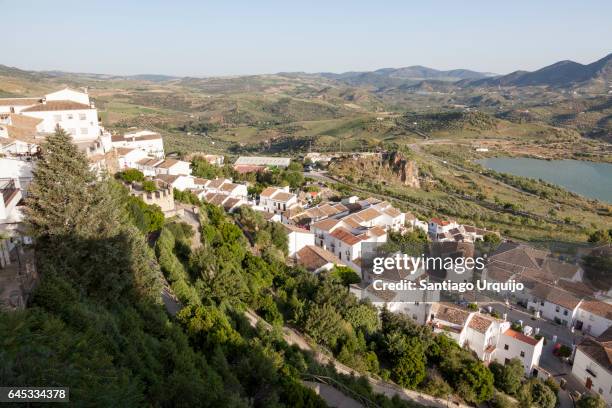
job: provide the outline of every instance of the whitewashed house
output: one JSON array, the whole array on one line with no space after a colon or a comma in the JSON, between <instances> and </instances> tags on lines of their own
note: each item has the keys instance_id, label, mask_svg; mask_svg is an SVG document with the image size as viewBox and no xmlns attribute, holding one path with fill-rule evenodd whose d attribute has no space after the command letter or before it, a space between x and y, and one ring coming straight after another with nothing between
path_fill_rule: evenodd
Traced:
<instances>
[{"instance_id":1,"label":"whitewashed house","mask_svg":"<svg viewBox=\"0 0 612 408\"><path fill-rule=\"evenodd\" d=\"M261 192L259 205L267 211L279 214L292 208L298 205L297 195L293 194L289 192L289 187L277 188L279 187L268 187Z\"/></svg>"},{"instance_id":2,"label":"whitewashed house","mask_svg":"<svg viewBox=\"0 0 612 408\"><path fill-rule=\"evenodd\" d=\"M162 136L156 132L148 130L139 130L128 132L122 135L113 135L111 139L112 147L123 148L141 149L145 151L148 156L152 156L158 158L164 158L165 156L163 141Z\"/></svg>"},{"instance_id":3,"label":"whitewashed house","mask_svg":"<svg viewBox=\"0 0 612 408\"><path fill-rule=\"evenodd\" d=\"M567 327L573 326L576 317L578 313L578 308L582 301L568 292L548 284L536 284L530 292L531 297L527 303L527 308L540 316L546 319L550 320Z\"/></svg>"},{"instance_id":4,"label":"whitewashed house","mask_svg":"<svg viewBox=\"0 0 612 408\"><path fill-rule=\"evenodd\" d=\"M306 246L314 246L314 234L311 232L302 228L297 227L289 225L283 224L288 238L288 256L292 257L303 248Z\"/></svg>"},{"instance_id":5,"label":"whitewashed house","mask_svg":"<svg viewBox=\"0 0 612 408\"><path fill-rule=\"evenodd\" d=\"M118 169L123 170L131 168L136 169L140 160L147 158L147 154L143 149L133 148L120 147L115 149L117 155Z\"/></svg>"},{"instance_id":6,"label":"whitewashed house","mask_svg":"<svg viewBox=\"0 0 612 408\"><path fill-rule=\"evenodd\" d=\"M155 174L184 175L191 175L190 163L188 162L175 159L166 159L159 163L155 167Z\"/></svg>"},{"instance_id":7,"label":"whitewashed house","mask_svg":"<svg viewBox=\"0 0 612 408\"><path fill-rule=\"evenodd\" d=\"M158 174L155 179L164 183L173 189L178 189L176 190L182 191L194 188L193 177L189 176L181 175Z\"/></svg>"},{"instance_id":8,"label":"whitewashed house","mask_svg":"<svg viewBox=\"0 0 612 408\"><path fill-rule=\"evenodd\" d=\"M572 374L589 390L593 393L599 394L609 406L612 405L612 329L609 328L597 338L587 337L578 345L573 359Z\"/></svg>"},{"instance_id":9,"label":"whitewashed house","mask_svg":"<svg viewBox=\"0 0 612 408\"><path fill-rule=\"evenodd\" d=\"M517 358L521 360L527 376L537 376L540 358L542 354L544 339L540 338L539 340L509 328L503 332L496 349L493 358L500 363L505 364L513 358Z\"/></svg>"},{"instance_id":10,"label":"whitewashed house","mask_svg":"<svg viewBox=\"0 0 612 408\"><path fill-rule=\"evenodd\" d=\"M346 264L330 252L315 245L308 245L305 246L295 253L296 263L307 270L316 274L324 271L328 271L332 269L336 266L346 266Z\"/></svg>"},{"instance_id":11,"label":"whitewashed house","mask_svg":"<svg viewBox=\"0 0 612 408\"><path fill-rule=\"evenodd\" d=\"M583 300L578 307L578 311L575 317L575 324L576 329L581 330L585 333L597 337L601 335L612 326L612 305L598 300Z\"/></svg>"}]
</instances>

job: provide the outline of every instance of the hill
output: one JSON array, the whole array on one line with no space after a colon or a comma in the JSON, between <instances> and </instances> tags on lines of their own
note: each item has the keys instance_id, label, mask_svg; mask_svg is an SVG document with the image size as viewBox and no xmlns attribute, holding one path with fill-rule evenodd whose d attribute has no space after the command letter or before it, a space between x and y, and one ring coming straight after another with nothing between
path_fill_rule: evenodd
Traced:
<instances>
[{"instance_id":1,"label":"hill","mask_svg":"<svg viewBox=\"0 0 612 408\"><path fill-rule=\"evenodd\" d=\"M524 71L516 71L507 75L495 77L461 81L458 85L477 86L515 86L519 87L528 86L539 86L568 87L593 81L598 81L604 84L609 82L612 78L612 53L599 60L587 65L568 60L561 61L532 72Z\"/></svg>"},{"instance_id":2,"label":"hill","mask_svg":"<svg viewBox=\"0 0 612 408\"><path fill-rule=\"evenodd\" d=\"M473 71L465 69L457 69L445 71L438 70L422 66L417 65L400 68L384 68L373 71L359 72L347 72L338 74L332 73L319 73L322 77L355 86L362 86L366 85L378 87L398 86L408 84L417 83L424 80L438 80L450 82L469 79L469 80L486 78L493 74Z\"/></svg>"}]
</instances>

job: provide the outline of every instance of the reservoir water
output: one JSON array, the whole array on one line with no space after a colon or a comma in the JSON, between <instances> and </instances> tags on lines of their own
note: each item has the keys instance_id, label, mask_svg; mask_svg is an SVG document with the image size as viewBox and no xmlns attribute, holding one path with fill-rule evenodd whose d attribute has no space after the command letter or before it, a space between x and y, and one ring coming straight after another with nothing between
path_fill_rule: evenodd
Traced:
<instances>
[{"instance_id":1,"label":"reservoir water","mask_svg":"<svg viewBox=\"0 0 612 408\"><path fill-rule=\"evenodd\" d=\"M612 203L612 164L572 160L545 160L526 158L489 158L475 161L485 167L500 172L514 175L543 180L560 186L568 190L589 198L593 198Z\"/></svg>"}]
</instances>

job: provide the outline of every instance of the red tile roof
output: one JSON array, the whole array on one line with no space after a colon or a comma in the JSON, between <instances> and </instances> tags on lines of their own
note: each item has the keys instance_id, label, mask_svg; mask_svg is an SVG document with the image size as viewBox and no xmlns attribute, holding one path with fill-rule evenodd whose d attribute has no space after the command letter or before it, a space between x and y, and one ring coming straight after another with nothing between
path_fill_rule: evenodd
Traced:
<instances>
[{"instance_id":1,"label":"red tile roof","mask_svg":"<svg viewBox=\"0 0 612 408\"><path fill-rule=\"evenodd\" d=\"M507 329L503 334L507 336L515 338L515 339L534 346L538 344L542 339L538 340L532 337L531 337L519 332L512 329Z\"/></svg>"}]
</instances>

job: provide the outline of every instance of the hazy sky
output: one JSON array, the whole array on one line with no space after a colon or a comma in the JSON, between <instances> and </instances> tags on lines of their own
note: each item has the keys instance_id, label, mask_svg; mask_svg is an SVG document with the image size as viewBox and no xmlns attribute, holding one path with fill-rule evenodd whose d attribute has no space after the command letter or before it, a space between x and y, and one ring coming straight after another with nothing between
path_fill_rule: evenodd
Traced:
<instances>
[{"instance_id":1,"label":"hazy sky","mask_svg":"<svg viewBox=\"0 0 612 408\"><path fill-rule=\"evenodd\" d=\"M532 70L566 58L587 64L612 52L612 0L552 1L536 0L526 1L476 0L428 1L392 0L350 1L270 1L262 0L240 1L165 1L149 0L61 1L0 0L0 30L2 41L0 63L25 69L122 74L151 73L197 76L272 73L281 71L336 72L419 65L440 69L464 68L501 73L522 69Z\"/></svg>"}]
</instances>

